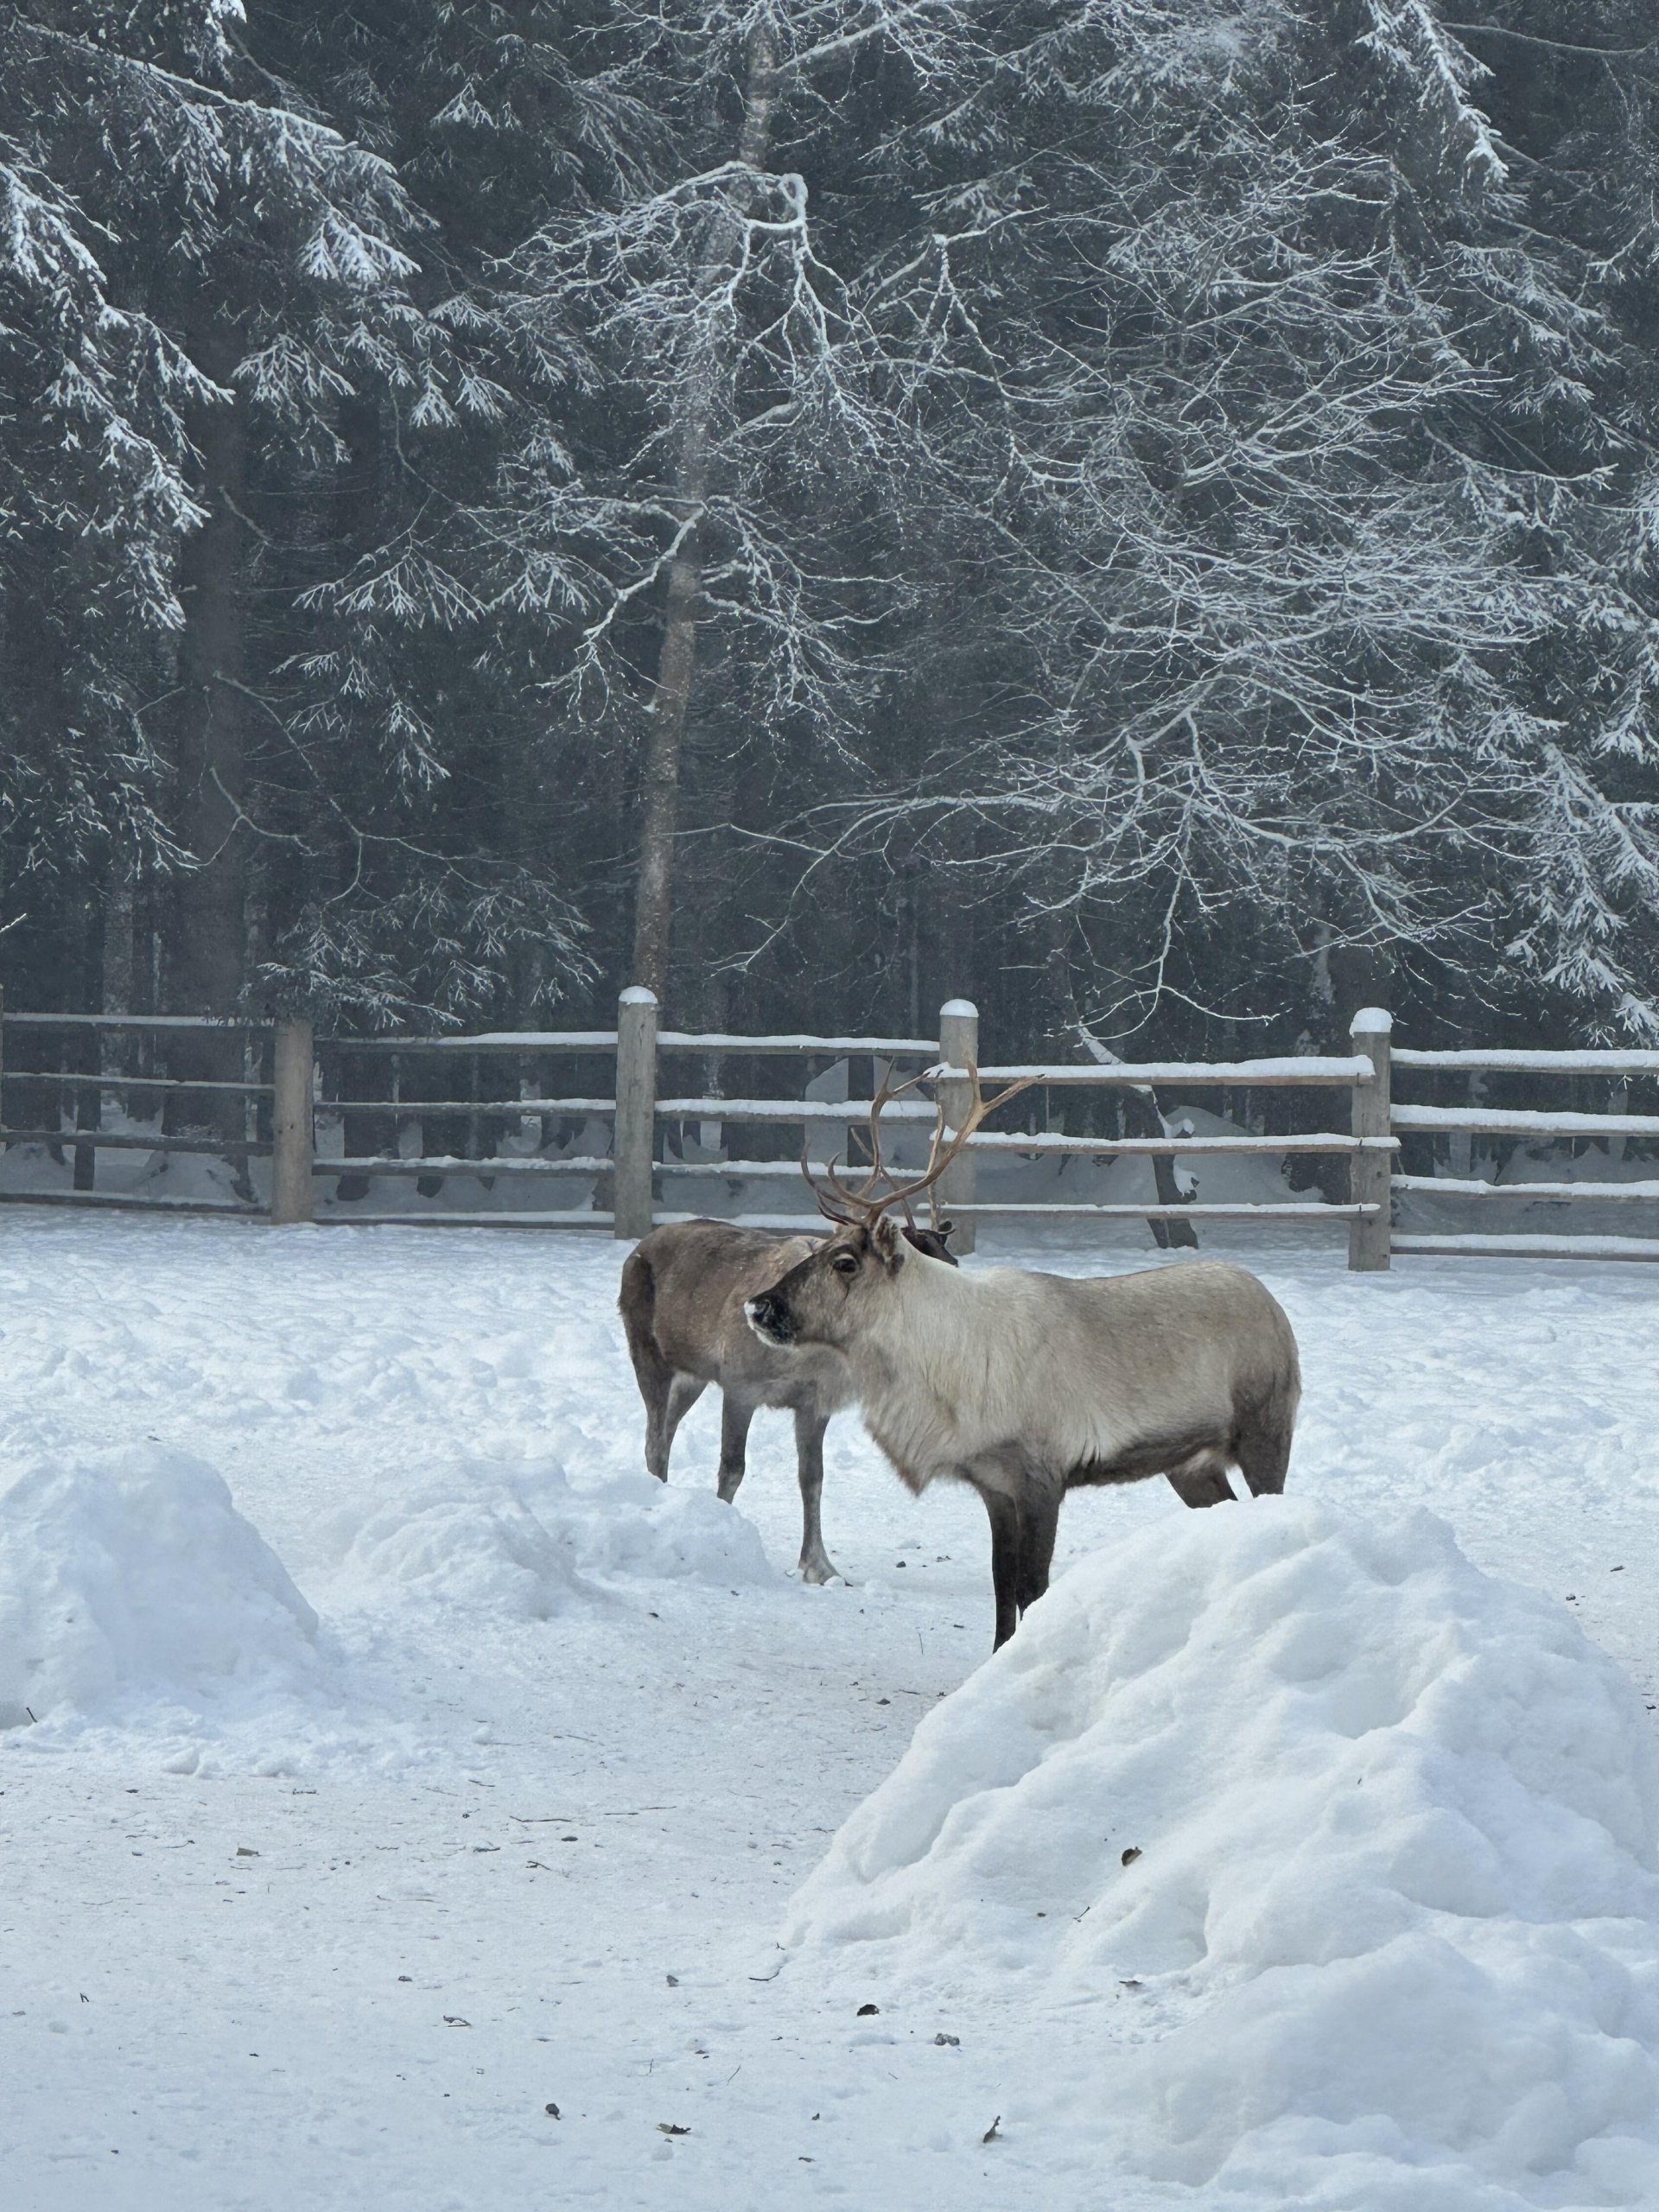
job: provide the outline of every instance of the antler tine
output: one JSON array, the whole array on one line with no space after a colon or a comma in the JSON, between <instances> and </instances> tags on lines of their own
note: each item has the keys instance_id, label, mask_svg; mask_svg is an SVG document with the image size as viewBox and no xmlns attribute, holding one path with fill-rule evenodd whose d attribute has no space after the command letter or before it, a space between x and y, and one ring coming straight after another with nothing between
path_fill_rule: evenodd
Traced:
<instances>
[{"instance_id":1,"label":"antler tine","mask_svg":"<svg viewBox=\"0 0 1659 2212\"><path fill-rule=\"evenodd\" d=\"M886 1196L875 1196L880 1183L892 1179L882 1157L880 1120L885 1107L929 1078L926 1070L895 1086L892 1084L890 1071L883 1077L873 1099L869 1114L870 1171L861 1188L854 1190L842 1183L836 1172L836 1160L826 1163L827 1186L812 1175L809 1162L810 1129L803 1147L801 1169L825 1217L845 1224L861 1222L868 1225L894 1204L904 1204L909 1218L908 1196L930 1186L949 1160L934 1167L944 1125L942 1112L930 1145L928 1171L919 1182L891 1190ZM988 1112L1007 1091L982 1109ZM938 1210L933 1206L933 1217L937 1227ZM975 1096L979 1096L975 1077ZM954 1159L957 1145L949 1156Z\"/></svg>"},{"instance_id":2,"label":"antler tine","mask_svg":"<svg viewBox=\"0 0 1659 2212\"><path fill-rule=\"evenodd\" d=\"M1037 1077L1025 1077L1007 1084L988 1101L983 1096L977 1069L970 1064L968 1071L970 1091L969 1110L941 1150L945 1126L945 1108L941 1100L927 1166L922 1176L903 1185L895 1185L878 1205L864 1200L862 1206L870 1220L893 1205L904 1203L924 1191L931 1192L946 1170L958 1156L988 1116L1003 1103L1034 1085Z\"/></svg>"},{"instance_id":3,"label":"antler tine","mask_svg":"<svg viewBox=\"0 0 1659 2212\"><path fill-rule=\"evenodd\" d=\"M820 1182L807 1160L807 1147L804 1143L801 1147L801 1171L825 1221L863 1221L869 1218L869 1201L861 1190L848 1190L836 1173L836 1163L842 1154L836 1152L836 1159L827 1159L823 1173L826 1177Z\"/></svg>"},{"instance_id":4,"label":"antler tine","mask_svg":"<svg viewBox=\"0 0 1659 2212\"><path fill-rule=\"evenodd\" d=\"M861 1193L851 1192L841 1181L836 1171L839 1154L826 1163L825 1180L822 1182L812 1173L810 1162L810 1128L803 1146L800 1165L803 1176L812 1191L820 1211L830 1220L847 1224L865 1218L866 1200Z\"/></svg>"},{"instance_id":5,"label":"antler tine","mask_svg":"<svg viewBox=\"0 0 1659 2212\"><path fill-rule=\"evenodd\" d=\"M891 1084L891 1067L884 1074L873 1098L868 1120L868 1129L871 1154L870 1173L858 1195L861 1204L871 1198L884 1174L880 1142L880 1121L883 1109L896 1094Z\"/></svg>"},{"instance_id":6,"label":"antler tine","mask_svg":"<svg viewBox=\"0 0 1659 2212\"><path fill-rule=\"evenodd\" d=\"M892 1102L925 1079L925 1071L896 1086L892 1084L890 1071L883 1075L872 1102L869 1117L870 1170L860 1189L853 1190L841 1181L833 1160L825 1166L829 1190L811 1174L809 1163L810 1129L803 1150L801 1169L826 1217L843 1223L868 1222L885 1209L889 1201L874 1196L880 1182L888 1177L881 1150L880 1122L882 1111Z\"/></svg>"}]
</instances>

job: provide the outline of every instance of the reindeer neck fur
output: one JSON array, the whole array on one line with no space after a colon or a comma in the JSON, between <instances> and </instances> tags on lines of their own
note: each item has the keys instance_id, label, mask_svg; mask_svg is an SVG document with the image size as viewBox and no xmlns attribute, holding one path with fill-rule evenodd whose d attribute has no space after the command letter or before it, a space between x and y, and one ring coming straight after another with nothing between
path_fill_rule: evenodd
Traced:
<instances>
[{"instance_id":1,"label":"reindeer neck fur","mask_svg":"<svg viewBox=\"0 0 1659 2212\"><path fill-rule=\"evenodd\" d=\"M1016 1379L1031 1347L1033 1330L1025 1325L1025 1280L1016 1269L969 1274L917 1253L907 1255L891 1287L893 1327L873 1331L847 1351L867 1428L906 1485L918 1493L941 1474L955 1472L998 1427L998 1408L1013 1401Z\"/></svg>"}]
</instances>

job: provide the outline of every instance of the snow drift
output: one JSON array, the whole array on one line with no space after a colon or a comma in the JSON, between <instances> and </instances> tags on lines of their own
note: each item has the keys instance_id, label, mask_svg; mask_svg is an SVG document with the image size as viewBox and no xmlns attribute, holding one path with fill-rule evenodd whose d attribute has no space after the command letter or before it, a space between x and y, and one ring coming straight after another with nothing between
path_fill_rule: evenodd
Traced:
<instances>
[{"instance_id":1,"label":"snow drift","mask_svg":"<svg viewBox=\"0 0 1659 2212\"><path fill-rule=\"evenodd\" d=\"M149 1444L36 1463L0 1492L0 1727L171 1700L246 1707L250 1700L311 1689L319 1678L316 1617L268 1545L236 1509L223 1478L206 1461Z\"/></svg>"},{"instance_id":2,"label":"snow drift","mask_svg":"<svg viewBox=\"0 0 1659 2212\"><path fill-rule=\"evenodd\" d=\"M1029 1614L1014 1640L923 1721L898 1770L851 1816L794 1904L783 1940L856 1961L863 1983L987 2004L1051 2053L1051 2125L1074 2124L1078 2086L1116 2153L1157 2181L1264 2193L1271 2202L1455 2212L1504 2206L1659 2202L1659 1787L1637 1694L1556 1602L1479 1573L1430 1514L1377 1526L1305 1501L1267 1499L1158 1528L1076 1568Z\"/></svg>"},{"instance_id":3,"label":"snow drift","mask_svg":"<svg viewBox=\"0 0 1659 2212\"><path fill-rule=\"evenodd\" d=\"M497 1482L462 1490L430 1490L373 1512L353 1536L342 1566L346 1578L372 1585L397 1584L414 1596L486 1612L497 1618L544 1621L562 1613L587 1590L568 1532L548 1527L512 1486Z\"/></svg>"},{"instance_id":4,"label":"snow drift","mask_svg":"<svg viewBox=\"0 0 1659 2212\"><path fill-rule=\"evenodd\" d=\"M699 1580L727 1586L777 1581L756 1530L744 1516L707 1491L671 1488L642 1473L575 1489L555 1461L525 1466L463 1462L440 1483L379 1508L350 1534L340 1567L346 1580L368 1585L397 1584L414 1595L512 1619L554 1619L584 1598L592 1600L611 1580Z\"/></svg>"},{"instance_id":5,"label":"snow drift","mask_svg":"<svg viewBox=\"0 0 1659 2212\"><path fill-rule=\"evenodd\" d=\"M603 1577L700 1580L722 1586L775 1586L780 1579L766 1557L759 1532L736 1506L721 1501L710 1488L682 1488L663 1484L642 1472L615 1477L600 1484L568 1493L568 1503L560 1507L585 1570Z\"/></svg>"}]
</instances>

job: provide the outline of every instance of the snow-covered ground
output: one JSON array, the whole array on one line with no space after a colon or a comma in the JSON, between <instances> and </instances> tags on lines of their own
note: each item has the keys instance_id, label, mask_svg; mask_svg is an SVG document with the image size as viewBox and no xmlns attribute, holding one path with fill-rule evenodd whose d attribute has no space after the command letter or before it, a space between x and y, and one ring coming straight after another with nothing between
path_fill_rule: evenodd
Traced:
<instances>
[{"instance_id":1,"label":"snow-covered ground","mask_svg":"<svg viewBox=\"0 0 1659 2212\"><path fill-rule=\"evenodd\" d=\"M620 1249L595 1236L458 1229L301 1230L7 1209L0 1219L0 2196L16 2212L604 2206L991 2208L1308 2207L1470 2212L1659 2202L1654 2088L1659 1999L1650 1707L1659 1703L1659 1281L1644 1268L1410 1260L1388 1277L1348 1276L1337 1250L1262 1249L1255 1262L1297 1326L1307 1386L1287 1500L1190 1516L1161 1484L1067 1503L1052 1596L992 1664L987 1535L970 1495L906 1496L848 1415L830 1433L825 1535L852 1585L803 1589L789 1428L763 1414L737 1511L713 1499L714 1394L683 1430L669 1493L639 1472L642 1422L613 1308ZM1153 1258L1054 1235L982 1254L1077 1271Z\"/></svg>"}]
</instances>

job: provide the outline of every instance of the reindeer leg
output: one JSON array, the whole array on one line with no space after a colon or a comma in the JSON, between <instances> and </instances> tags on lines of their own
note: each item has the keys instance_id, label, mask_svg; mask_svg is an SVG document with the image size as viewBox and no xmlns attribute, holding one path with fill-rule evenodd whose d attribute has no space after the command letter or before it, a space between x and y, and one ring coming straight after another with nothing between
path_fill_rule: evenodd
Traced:
<instances>
[{"instance_id":1,"label":"reindeer leg","mask_svg":"<svg viewBox=\"0 0 1659 2212\"><path fill-rule=\"evenodd\" d=\"M666 1412L672 1385L671 1374L665 1370L661 1376L640 1374L639 1381L646 1414L645 1452L646 1471L659 1479L666 1481L668 1451L664 1431Z\"/></svg>"},{"instance_id":2,"label":"reindeer leg","mask_svg":"<svg viewBox=\"0 0 1659 2212\"><path fill-rule=\"evenodd\" d=\"M1015 1597L1020 1615L1047 1591L1062 1492L1051 1491L1039 1476L1029 1478L1022 1518L1021 1541L1015 1576Z\"/></svg>"},{"instance_id":3,"label":"reindeer leg","mask_svg":"<svg viewBox=\"0 0 1659 2212\"><path fill-rule=\"evenodd\" d=\"M828 1555L823 1542L820 1512L823 1474L823 1444L829 1420L814 1407L797 1408L794 1418L798 1455L798 1470L803 1510L803 1543L799 1563L803 1583L821 1586L834 1579L844 1579Z\"/></svg>"},{"instance_id":4,"label":"reindeer leg","mask_svg":"<svg viewBox=\"0 0 1659 2212\"><path fill-rule=\"evenodd\" d=\"M1279 1396L1264 1407L1252 1408L1250 1417L1241 1425L1236 1445L1236 1460L1253 1496L1282 1493L1291 1448L1295 1407Z\"/></svg>"},{"instance_id":5,"label":"reindeer leg","mask_svg":"<svg viewBox=\"0 0 1659 2212\"><path fill-rule=\"evenodd\" d=\"M670 1457L678 1426L707 1387L704 1382L683 1372L675 1372L655 1422L648 1424L647 1451L647 1470L666 1483ZM652 1427L657 1429L657 1452L653 1459Z\"/></svg>"},{"instance_id":6,"label":"reindeer leg","mask_svg":"<svg viewBox=\"0 0 1659 2212\"><path fill-rule=\"evenodd\" d=\"M1021 1549L1021 1515L1018 1500L1000 1491L977 1484L990 1522L992 1548L991 1567L995 1609L995 1650L1009 1640L1017 1627L1019 1614L1018 1586Z\"/></svg>"},{"instance_id":7,"label":"reindeer leg","mask_svg":"<svg viewBox=\"0 0 1659 2212\"><path fill-rule=\"evenodd\" d=\"M736 1398L729 1389L723 1393L721 1456L718 1475L718 1497L728 1503L734 1499L746 1472L747 1438L756 1407Z\"/></svg>"},{"instance_id":8,"label":"reindeer leg","mask_svg":"<svg viewBox=\"0 0 1659 2212\"><path fill-rule=\"evenodd\" d=\"M675 1371L661 1356L653 1341L643 1338L631 1344L637 1379L646 1413L645 1453L647 1471L659 1479L666 1480L669 1452L673 1432L669 1421L669 1411L676 1381Z\"/></svg>"}]
</instances>

